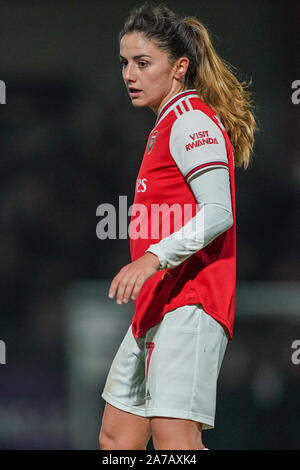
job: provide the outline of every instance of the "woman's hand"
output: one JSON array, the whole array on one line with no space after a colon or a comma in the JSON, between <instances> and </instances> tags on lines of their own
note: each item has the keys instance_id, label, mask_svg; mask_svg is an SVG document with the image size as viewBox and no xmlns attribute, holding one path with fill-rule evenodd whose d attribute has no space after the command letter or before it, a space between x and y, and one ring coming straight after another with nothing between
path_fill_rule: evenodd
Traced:
<instances>
[{"instance_id":1,"label":"woman's hand","mask_svg":"<svg viewBox=\"0 0 300 470\"><path fill-rule=\"evenodd\" d=\"M122 268L112 281L109 290L108 298L113 298L117 292L117 304L128 303L130 299L135 300L137 297L145 281L153 275L159 270L160 264L158 256L147 251L143 256L127 265Z\"/></svg>"}]
</instances>

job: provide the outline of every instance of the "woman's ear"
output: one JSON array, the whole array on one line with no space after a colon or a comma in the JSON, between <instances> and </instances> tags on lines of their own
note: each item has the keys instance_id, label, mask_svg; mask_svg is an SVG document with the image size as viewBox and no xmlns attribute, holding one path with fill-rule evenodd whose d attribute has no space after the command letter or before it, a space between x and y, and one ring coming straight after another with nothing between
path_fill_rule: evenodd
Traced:
<instances>
[{"instance_id":1,"label":"woman's ear","mask_svg":"<svg viewBox=\"0 0 300 470\"><path fill-rule=\"evenodd\" d=\"M180 81L183 79L188 69L189 65L189 59L186 57L182 57L176 61L175 66L174 78L175 78Z\"/></svg>"}]
</instances>

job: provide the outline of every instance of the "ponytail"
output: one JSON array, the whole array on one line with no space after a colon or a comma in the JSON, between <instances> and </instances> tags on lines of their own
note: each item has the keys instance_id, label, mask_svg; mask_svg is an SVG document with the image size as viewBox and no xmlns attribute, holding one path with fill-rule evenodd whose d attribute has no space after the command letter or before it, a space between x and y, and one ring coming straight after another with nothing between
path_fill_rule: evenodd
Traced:
<instances>
[{"instance_id":1,"label":"ponytail","mask_svg":"<svg viewBox=\"0 0 300 470\"><path fill-rule=\"evenodd\" d=\"M234 152L235 165L246 169L249 165L251 152L254 144L254 133L258 128L252 109L253 105L250 92L245 89L250 85L239 81L234 74L232 70L232 66L218 56L212 44L205 26L198 19L188 17L183 20L186 25L191 28L197 37L199 50L199 57L198 72L195 78L194 86L197 90L200 99L204 102L216 112L220 118L229 136Z\"/></svg>"}]
</instances>

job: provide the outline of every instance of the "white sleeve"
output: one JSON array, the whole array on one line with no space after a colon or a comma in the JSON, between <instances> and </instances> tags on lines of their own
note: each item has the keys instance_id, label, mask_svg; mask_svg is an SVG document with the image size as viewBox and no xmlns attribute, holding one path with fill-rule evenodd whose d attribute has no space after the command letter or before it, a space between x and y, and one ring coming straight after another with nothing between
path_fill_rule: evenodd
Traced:
<instances>
[{"instance_id":1,"label":"white sleeve","mask_svg":"<svg viewBox=\"0 0 300 470\"><path fill-rule=\"evenodd\" d=\"M184 177L188 182L195 176L211 167L228 167L228 161L225 141L222 132L215 122L203 112L199 110L191 110L178 117L174 123L170 135L170 140L169 145L171 154Z\"/></svg>"},{"instance_id":2,"label":"white sleeve","mask_svg":"<svg viewBox=\"0 0 300 470\"><path fill-rule=\"evenodd\" d=\"M198 110L186 112L176 120L173 126L170 137L170 151L177 165L189 184L198 204L199 212L180 229L169 236L164 238L158 243L150 245L147 250L157 255L160 261L160 269L174 268L196 252L203 248L233 225L230 185L227 154L224 137L217 125L204 113Z\"/></svg>"},{"instance_id":3,"label":"white sleeve","mask_svg":"<svg viewBox=\"0 0 300 470\"><path fill-rule=\"evenodd\" d=\"M146 251L150 251L158 256L160 263L160 269L173 268L180 264L193 254L203 248L225 231L233 225L233 220L230 190L229 171L225 168L214 168L201 174L190 182L190 185L198 204L199 212L192 218L178 231L173 233L169 236L164 238L158 243L150 245Z\"/></svg>"}]
</instances>

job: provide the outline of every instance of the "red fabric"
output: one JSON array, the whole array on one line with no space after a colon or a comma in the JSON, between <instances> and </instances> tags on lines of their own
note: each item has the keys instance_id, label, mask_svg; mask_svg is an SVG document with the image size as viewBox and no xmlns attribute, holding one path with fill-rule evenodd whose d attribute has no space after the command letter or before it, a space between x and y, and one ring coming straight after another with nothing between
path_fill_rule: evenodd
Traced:
<instances>
[{"instance_id":1,"label":"red fabric","mask_svg":"<svg viewBox=\"0 0 300 470\"><path fill-rule=\"evenodd\" d=\"M233 216L234 222L232 227L219 236L207 246L195 253L176 268L159 271L145 282L137 298L134 302L135 310L132 321L132 332L136 338L141 336L161 320L164 314L173 309L184 305L200 303L206 312L223 325L232 339L235 307L236 273L236 244L235 199L234 166L232 148L227 134L221 126L213 111L195 95L189 98L193 109L199 109L207 114L219 128L225 138L229 170ZM134 204L143 204L148 208L147 220L143 219L141 225L148 223L148 239L140 238L134 239L130 238L130 246L132 262L142 256L150 245L159 242L163 237L161 232L156 240L151 238L151 204L191 204L193 209L189 218L195 216L198 209L196 200L189 186L176 164L169 150L169 141L171 129L176 117L172 109L160 120L149 136L140 170L137 178L144 181L146 185L146 191L135 191ZM171 217L171 228L170 233L174 232L174 224ZM134 215L131 218L131 224L139 214ZM157 135L151 140L153 133ZM176 100L182 99L181 94Z\"/></svg>"}]
</instances>

